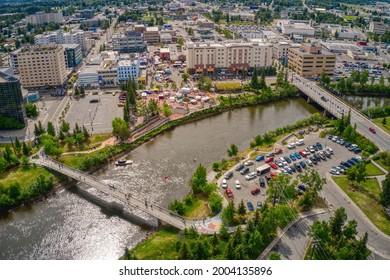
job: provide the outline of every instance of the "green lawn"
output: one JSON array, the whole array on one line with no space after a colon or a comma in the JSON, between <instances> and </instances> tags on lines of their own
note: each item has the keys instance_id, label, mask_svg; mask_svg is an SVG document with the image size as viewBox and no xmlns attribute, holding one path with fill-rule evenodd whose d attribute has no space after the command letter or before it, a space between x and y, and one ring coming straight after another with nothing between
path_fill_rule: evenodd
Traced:
<instances>
[{"instance_id":1,"label":"green lawn","mask_svg":"<svg viewBox=\"0 0 390 280\"><path fill-rule=\"evenodd\" d=\"M342 17L349 21L353 21L357 19L357 16L349 16L345 15Z\"/></svg>"},{"instance_id":2,"label":"green lawn","mask_svg":"<svg viewBox=\"0 0 390 280\"><path fill-rule=\"evenodd\" d=\"M379 159L375 160L375 161L389 172L390 172L390 166L385 164L385 161L381 159Z\"/></svg>"},{"instance_id":3,"label":"green lawn","mask_svg":"<svg viewBox=\"0 0 390 280\"><path fill-rule=\"evenodd\" d=\"M64 150L64 152L84 151L86 151L100 146L102 142L103 142L108 139L113 135L110 134L96 134L91 137L86 141L80 144L78 148L77 145L73 145L71 149L69 149L68 145L65 145Z\"/></svg>"},{"instance_id":4,"label":"green lawn","mask_svg":"<svg viewBox=\"0 0 390 280\"><path fill-rule=\"evenodd\" d=\"M205 218L211 215L211 210L208 205L208 199L205 195L201 196L202 195L197 195L195 198L195 202L191 206L187 208L185 215L187 218L194 219Z\"/></svg>"},{"instance_id":5,"label":"green lawn","mask_svg":"<svg viewBox=\"0 0 390 280\"><path fill-rule=\"evenodd\" d=\"M383 211L383 207L378 203L379 199L380 187L377 179L368 179L364 182L361 183L362 187L361 191L357 191L359 189L351 188L349 183L346 177L340 177L333 177L333 179L348 196L352 199L371 221L376 227L386 234L390 236L390 219Z\"/></svg>"},{"instance_id":6,"label":"green lawn","mask_svg":"<svg viewBox=\"0 0 390 280\"><path fill-rule=\"evenodd\" d=\"M390 134L390 118L388 118L387 123L387 125L384 125L382 124L383 118L379 118L374 120L374 123L382 129L389 134Z\"/></svg>"},{"instance_id":7,"label":"green lawn","mask_svg":"<svg viewBox=\"0 0 390 280\"><path fill-rule=\"evenodd\" d=\"M372 163L368 163L366 166L367 177L368 176L375 176L384 175L385 173L380 169Z\"/></svg>"},{"instance_id":8,"label":"green lawn","mask_svg":"<svg viewBox=\"0 0 390 280\"><path fill-rule=\"evenodd\" d=\"M175 244L179 239L178 230L171 227L167 227L160 230L144 241L131 250L131 253L141 260L172 260L177 259L178 255L175 248Z\"/></svg>"},{"instance_id":9,"label":"green lawn","mask_svg":"<svg viewBox=\"0 0 390 280\"><path fill-rule=\"evenodd\" d=\"M46 168L41 167L27 166L22 166L0 174L0 184L1 184L6 187L6 188L10 186L11 183L18 182L22 188L29 186L31 182L35 181L41 174L48 178L49 176L53 176L53 174L49 172Z\"/></svg>"}]
</instances>

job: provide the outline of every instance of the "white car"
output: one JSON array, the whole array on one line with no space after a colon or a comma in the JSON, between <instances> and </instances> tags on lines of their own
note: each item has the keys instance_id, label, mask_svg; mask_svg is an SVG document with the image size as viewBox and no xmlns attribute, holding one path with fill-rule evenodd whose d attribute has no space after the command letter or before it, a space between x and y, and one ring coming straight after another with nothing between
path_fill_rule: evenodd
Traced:
<instances>
[{"instance_id":1,"label":"white car","mask_svg":"<svg viewBox=\"0 0 390 280\"><path fill-rule=\"evenodd\" d=\"M313 162L309 159L307 159L306 162L309 166L313 166Z\"/></svg>"},{"instance_id":2,"label":"white car","mask_svg":"<svg viewBox=\"0 0 390 280\"><path fill-rule=\"evenodd\" d=\"M295 146L295 143L291 142L293 143L289 143L287 146L288 149L292 149L295 148L296 144Z\"/></svg>"},{"instance_id":3,"label":"white car","mask_svg":"<svg viewBox=\"0 0 390 280\"><path fill-rule=\"evenodd\" d=\"M245 162L244 165L245 166L249 166L254 164L255 163L251 160L249 160Z\"/></svg>"},{"instance_id":4,"label":"white car","mask_svg":"<svg viewBox=\"0 0 390 280\"><path fill-rule=\"evenodd\" d=\"M245 176L245 179L248 181L256 178L256 172L251 172L253 173L249 173L249 174Z\"/></svg>"},{"instance_id":5,"label":"white car","mask_svg":"<svg viewBox=\"0 0 390 280\"><path fill-rule=\"evenodd\" d=\"M325 149L328 151L332 154L333 154L333 152L332 148L328 147Z\"/></svg>"},{"instance_id":6,"label":"white car","mask_svg":"<svg viewBox=\"0 0 390 280\"><path fill-rule=\"evenodd\" d=\"M223 189L226 189L228 187L227 180L225 179L223 179L222 184L223 185L221 185Z\"/></svg>"},{"instance_id":7,"label":"white car","mask_svg":"<svg viewBox=\"0 0 390 280\"><path fill-rule=\"evenodd\" d=\"M238 179L237 181L236 179L235 184L236 189L241 189L241 185Z\"/></svg>"},{"instance_id":8,"label":"white car","mask_svg":"<svg viewBox=\"0 0 390 280\"><path fill-rule=\"evenodd\" d=\"M299 139L296 143L295 142L296 146L300 146L304 145L304 141L302 138L300 141Z\"/></svg>"}]
</instances>

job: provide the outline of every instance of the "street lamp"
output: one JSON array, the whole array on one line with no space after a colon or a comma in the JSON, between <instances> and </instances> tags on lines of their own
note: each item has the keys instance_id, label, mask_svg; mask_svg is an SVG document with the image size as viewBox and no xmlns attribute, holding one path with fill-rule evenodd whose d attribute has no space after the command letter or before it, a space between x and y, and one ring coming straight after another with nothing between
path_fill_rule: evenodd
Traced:
<instances>
[{"instance_id":1,"label":"street lamp","mask_svg":"<svg viewBox=\"0 0 390 280\"><path fill-rule=\"evenodd\" d=\"M93 122L91 114L91 110L89 109L88 111L91 123L91 128L93 124Z\"/></svg>"}]
</instances>

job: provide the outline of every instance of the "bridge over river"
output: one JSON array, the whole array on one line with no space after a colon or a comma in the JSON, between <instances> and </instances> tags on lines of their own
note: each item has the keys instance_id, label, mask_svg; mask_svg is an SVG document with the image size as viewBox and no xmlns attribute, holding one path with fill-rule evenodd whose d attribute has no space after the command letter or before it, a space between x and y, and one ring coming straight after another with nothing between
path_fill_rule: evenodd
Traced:
<instances>
[{"instance_id":1,"label":"bridge over river","mask_svg":"<svg viewBox=\"0 0 390 280\"><path fill-rule=\"evenodd\" d=\"M97 177L80 171L53 160L45 156L42 151L34 155L39 157L31 159L32 162L50 169L67 176L68 177L88 185L105 194L109 195L122 203L126 207L129 209L138 209L143 211L158 219L159 223L163 222L181 230L192 227L196 228L198 232L202 233L211 234L219 230L220 219L218 217L207 219L196 221L198 220L189 220L167 209L155 204L152 204L145 199L136 198L130 193L126 193L119 189L115 186L110 184L106 184L100 181Z\"/></svg>"}]
</instances>

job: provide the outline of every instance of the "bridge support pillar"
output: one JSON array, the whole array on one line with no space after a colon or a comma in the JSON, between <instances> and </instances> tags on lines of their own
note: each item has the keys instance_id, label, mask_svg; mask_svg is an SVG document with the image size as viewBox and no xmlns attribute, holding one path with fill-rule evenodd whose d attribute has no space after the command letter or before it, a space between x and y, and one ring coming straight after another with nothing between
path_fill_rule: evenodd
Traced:
<instances>
[{"instance_id":1,"label":"bridge support pillar","mask_svg":"<svg viewBox=\"0 0 390 280\"><path fill-rule=\"evenodd\" d=\"M307 103L311 103L311 100L309 96L307 99Z\"/></svg>"},{"instance_id":2,"label":"bridge support pillar","mask_svg":"<svg viewBox=\"0 0 390 280\"><path fill-rule=\"evenodd\" d=\"M159 219L157 219L157 223L159 227L165 225L165 222Z\"/></svg>"}]
</instances>

